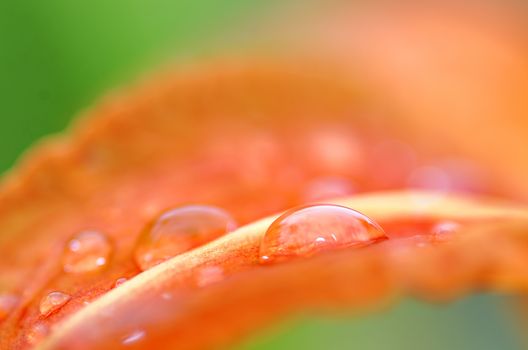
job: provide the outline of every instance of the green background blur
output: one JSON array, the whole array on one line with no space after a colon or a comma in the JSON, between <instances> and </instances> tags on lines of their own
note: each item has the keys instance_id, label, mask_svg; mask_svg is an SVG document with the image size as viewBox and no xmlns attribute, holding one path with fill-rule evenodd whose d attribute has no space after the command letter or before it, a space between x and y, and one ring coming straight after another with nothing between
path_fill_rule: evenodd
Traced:
<instances>
[{"instance_id":1,"label":"green background blur","mask_svg":"<svg viewBox=\"0 0 528 350\"><path fill-rule=\"evenodd\" d=\"M27 147L42 136L62 130L75 115L95 102L105 91L125 84L143 72L171 59L183 58L187 60L194 55L213 55L219 48L220 39L237 33L237 28L259 16L270 15L279 10L276 1L236 0L149 0L50 0L44 1L0 0L0 170L6 171ZM265 331L242 344L241 349L384 349L521 349L519 334L513 319L504 308L504 300L491 296L476 296L448 305L430 305L411 301L407 301L391 310L358 319L345 318L301 317Z\"/></svg>"}]
</instances>

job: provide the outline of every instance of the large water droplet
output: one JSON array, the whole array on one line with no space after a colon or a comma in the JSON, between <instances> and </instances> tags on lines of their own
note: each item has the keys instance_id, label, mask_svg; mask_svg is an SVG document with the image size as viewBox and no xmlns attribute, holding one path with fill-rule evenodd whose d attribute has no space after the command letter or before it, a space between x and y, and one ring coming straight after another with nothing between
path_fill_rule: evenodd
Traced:
<instances>
[{"instance_id":1,"label":"large water droplet","mask_svg":"<svg viewBox=\"0 0 528 350\"><path fill-rule=\"evenodd\" d=\"M69 301L71 300L71 296L62 292L54 291L45 296L41 301L39 309L41 314L44 316L48 316L59 309L63 306Z\"/></svg>"},{"instance_id":2,"label":"large water droplet","mask_svg":"<svg viewBox=\"0 0 528 350\"><path fill-rule=\"evenodd\" d=\"M138 241L135 251L135 260L141 269L145 270L170 258L206 243L232 230L236 227L236 223L228 213L221 209L216 207L201 205L191 205L170 210L165 212L160 216L143 231Z\"/></svg>"},{"instance_id":3,"label":"large water droplet","mask_svg":"<svg viewBox=\"0 0 528 350\"><path fill-rule=\"evenodd\" d=\"M292 257L308 257L320 251L357 246L362 246L388 238L380 226L368 217L352 209L335 205L312 205L291 209L275 220L268 229L262 241L260 249L260 259L262 263L270 262Z\"/></svg>"},{"instance_id":4,"label":"large water droplet","mask_svg":"<svg viewBox=\"0 0 528 350\"><path fill-rule=\"evenodd\" d=\"M109 240L103 233L96 231L83 231L76 235L70 240L65 248L62 259L64 271L71 273L82 273L96 271L105 267L107 263L112 250L112 247Z\"/></svg>"},{"instance_id":5,"label":"large water droplet","mask_svg":"<svg viewBox=\"0 0 528 350\"><path fill-rule=\"evenodd\" d=\"M18 304L20 300L20 299L17 295L11 294L5 293L7 294L0 294L0 321L4 320Z\"/></svg>"}]
</instances>

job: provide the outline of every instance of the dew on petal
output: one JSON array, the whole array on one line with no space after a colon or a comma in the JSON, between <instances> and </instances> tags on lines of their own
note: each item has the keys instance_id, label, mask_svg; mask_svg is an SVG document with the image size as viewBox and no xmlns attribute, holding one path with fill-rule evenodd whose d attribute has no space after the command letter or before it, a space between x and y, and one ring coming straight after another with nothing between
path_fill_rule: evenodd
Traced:
<instances>
[{"instance_id":1,"label":"dew on petal","mask_svg":"<svg viewBox=\"0 0 528 350\"><path fill-rule=\"evenodd\" d=\"M1 321L8 317L8 316L20 302L20 298L17 295L13 294L6 293L4 294L0 294L0 321Z\"/></svg>"},{"instance_id":2,"label":"dew on petal","mask_svg":"<svg viewBox=\"0 0 528 350\"><path fill-rule=\"evenodd\" d=\"M168 259L204 244L229 232L236 228L236 224L234 220L228 213L221 209L216 207L203 205L192 205L176 208L162 213L154 222L147 226L141 234L134 252L135 261L142 270L148 269Z\"/></svg>"},{"instance_id":3,"label":"dew on petal","mask_svg":"<svg viewBox=\"0 0 528 350\"><path fill-rule=\"evenodd\" d=\"M260 263L268 263L292 257L309 257L321 251L351 247L360 247L386 239L386 234L380 226L368 217L354 210L343 206L322 204L300 207L289 210L274 221L268 229L262 241L260 248Z\"/></svg>"},{"instance_id":4,"label":"dew on petal","mask_svg":"<svg viewBox=\"0 0 528 350\"><path fill-rule=\"evenodd\" d=\"M71 296L65 293L57 291L55 291L48 294L41 300L39 308L41 315L47 316L58 310L71 300Z\"/></svg>"},{"instance_id":5,"label":"dew on petal","mask_svg":"<svg viewBox=\"0 0 528 350\"><path fill-rule=\"evenodd\" d=\"M83 273L97 271L103 268L107 265L112 249L111 243L103 233L96 231L83 231L73 237L68 243L65 248L62 259L63 267L64 271L71 273Z\"/></svg>"}]
</instances>

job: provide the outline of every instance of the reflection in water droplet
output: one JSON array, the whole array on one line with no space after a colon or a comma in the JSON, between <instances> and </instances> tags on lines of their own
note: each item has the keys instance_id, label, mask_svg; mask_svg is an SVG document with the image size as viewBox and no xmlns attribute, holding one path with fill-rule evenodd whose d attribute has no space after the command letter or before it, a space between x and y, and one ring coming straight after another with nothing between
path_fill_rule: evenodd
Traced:
<instances>
[{"instance_id":1,"label":"reflection in water droplet","mask_svg":"<svg viewBox=\"0 0 528 350\"><path fill-rule=\"evenodd\" d=\"M107 263L112 250L111 244L105 235L97 231L83 231L75 236L70 240L65 248L62 259L64 271L71 273L82 273L94 271L102 269Z\"/></svg>"},{"instance_id":2,"label":"reflection in water droplet","mask_svg":"<svg viewBox=\"0 0 528 350\"><path fill-rule=\"evenodd\" d=\"M4 320L13 310L19 303L20 299L17 295L11 294L5 293L7 294L0 294L0 321Z\"/></svg>"},{"instance_id":3,"label":"reflection in water droplet","mask_svg":"<svg viewBox=\"0 0 528 350\"><path fill-rule=\"evenodd\" d=\"M123 338L122 343L124 345L131 345L136 343L140 341L145 337L146 333L144 330L137 330L135 331L134 331Z\"/></svg>"},{"instance_id":4,"label":"reflection in water droplet","mask_svg":"<svg viewBox=\"0 0 528 350\"><path fill-rule=\"evenodd\" d=\"M308 257L320 251L355 246L362 246L388 238L380 226L365 215L346 207L325 204L300 207L289 210L274 221L268 229L262 241L260 249L260 259L262 263L280 260L285 258L301 256Z\"/></svg>"},{"instance_id":5,"label":"reflection in water droplet","mask_svg":"<svg viewBox=\"0 0 528 350\"><path fill-rule=\"evenodd\" d=\"M135 258L136 262L143 271L150 268L170 258L206 243L232 230L236 227L236 223L228 213L221 209L216 207L201 205L193 205L173 209L165 212L160 216L142 232L135 249Z\"/></svg>"},{"instance_id":6,"label":"reflection in water droplet","mask_svg":"<svg viewBox=\"0 0 528 350\"><path fill-rule=\"evenodd\" d=\"M71 296L62 292L54 291L45 296L41 301L39 308L40 312L43 316L47 316L56 311L66 304L67 302L71 300Z\"/></svg>"}]
</instances>

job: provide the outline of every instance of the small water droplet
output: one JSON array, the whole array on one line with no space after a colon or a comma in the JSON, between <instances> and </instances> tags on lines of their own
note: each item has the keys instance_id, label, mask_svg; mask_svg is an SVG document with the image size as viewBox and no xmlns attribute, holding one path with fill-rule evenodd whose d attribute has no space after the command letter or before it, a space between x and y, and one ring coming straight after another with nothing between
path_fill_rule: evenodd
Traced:
<instances>
[{"instance_id":1,"label":"small water droplet","mask_svg":"<svg viewBox=\"0 0 528 350\"><path fill-rule=\"evenodd\" d=\"M12 294L5 293L7 294L0 294L0 321L4 320L13 310L18 304L20 302L20 298L16 295Z\"/></svg>"},{"instance_id":2,"label":"small water droplet","mask_svg":"<svg viewBox=\"0 0 528 350\"><path fill-rule=\"evenodd\" d=\"M143 231L139 239L134 253L136 262L142 270L148 269L170 258L206 243L236 228L236 224L232 217L225 211L217 207L201 205L191 205L170 210L163 213Z\"/></svg>"},{"instance_id":3,"label":"small water droplet","mask_svg":"<svg viewBox=\"0 0 528 350\"><path fill-rule=\"evenodd\" d=\"M118 278L115 282L114 287L115 288L121 285L127 281L127 278L121 277L122 278Z\"/></svg>"},{"instance_id":4,"label":"small water droplet","mask_svg":"<svg viewBox=\"0 0 528 350\"><path fill-rule=\"evenodd\" d=\"M112 250L111 244L108 239L104 234L97 231L83 231L73 237L66 246L63 255L62 261L64 271L71 273L83 273L90 272L102 269L107 263Z\"/></svg>"},{"instance_id":5,"label":"small water droplet","mask_svg":"<svg viewBox=\"0 0 528 350\"><path fill-rule=\"evenodd\" d=\"M41 314L44 316L48 316L59 309L63 306L69 301L71 300L71 296L65 293L57 291L54 291L45 296L41 301L39 309Z\"/></svg>"},{"instance_id":6,"label":"small water droplet","mask_svg":"<svg viewBox=\"0 0 528 350\"><path fill-rule=\"evenodd\" d=\"M146 333L144 330L136 330L125 336L122 340L122 344L125 345L131 345L136 343L140 341L145 337Z\"/></svg>"},{"instance_id":7,"label":"small water droplet","mask_svg":"<svg viewBox=\"0 0 528 350\"><path fill-rule=\"evenodd\" d=\"M289 210L274 221L268 229L262 241L260 248L260 263L266 263L292 257L308 257L320 251L355 246L362 246L388 238L380 226L368 217L354 210L341 206L324 204L300 207Z\"/></svg>"}]
</instances>

